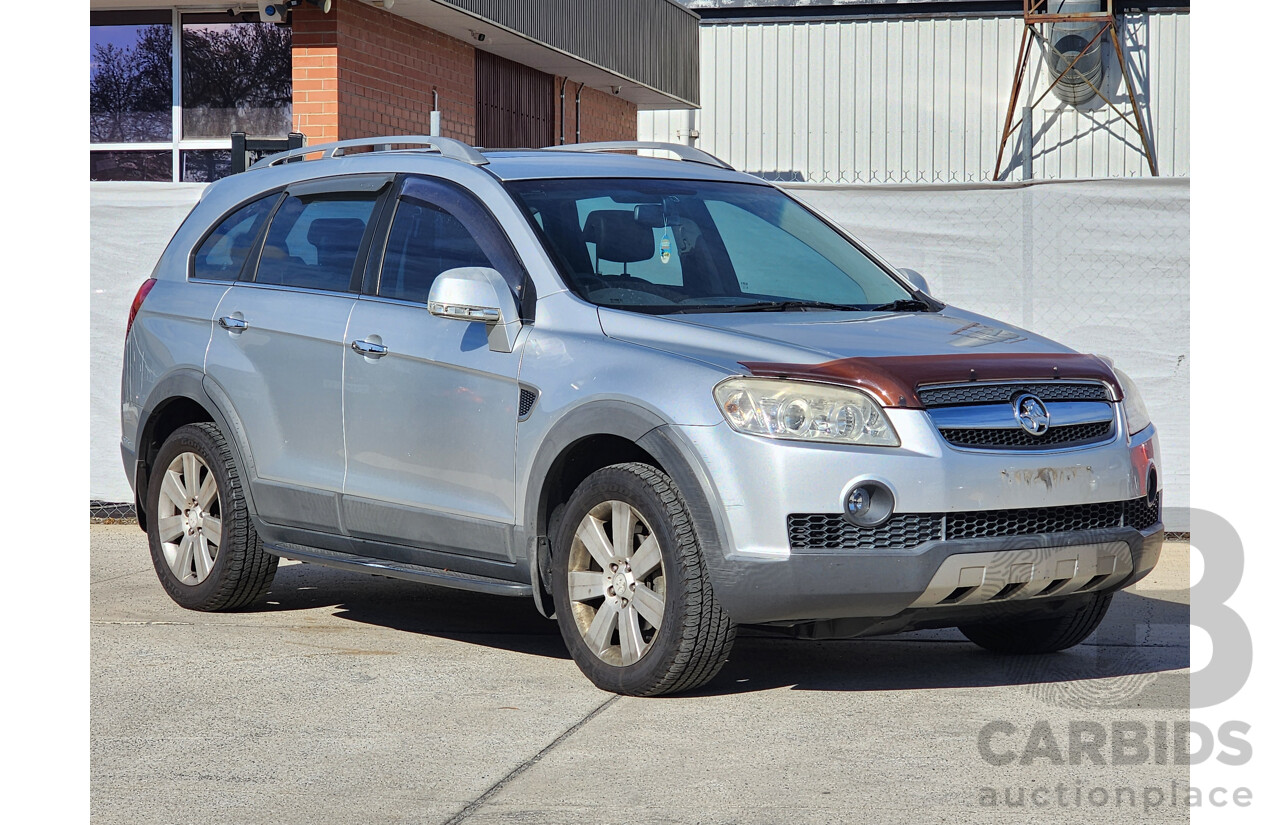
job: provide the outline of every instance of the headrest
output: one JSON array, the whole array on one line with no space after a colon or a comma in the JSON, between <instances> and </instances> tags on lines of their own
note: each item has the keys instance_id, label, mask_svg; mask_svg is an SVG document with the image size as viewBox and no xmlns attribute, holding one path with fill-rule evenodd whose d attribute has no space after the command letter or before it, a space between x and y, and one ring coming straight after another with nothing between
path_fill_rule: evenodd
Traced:
<instances>
[{"instance_id":1,"label":"headrest","mask_svg":"<svg viewBox=\"0 0 1280 825\"><path fill-rule=\"evenodd\" d=\"M317 218L312 221L307 231L307 241L317 248L331 248L335 247L354 249L358 247L365 231L365 223L357 218Z\"/></svg>"},{"instance_id":2,"label":"headrest","mask_svg":"<svg viewBox=\"0 0 1280 825\"><path fill-rule=\"evenodd\" d=\"M585 241L596 245L596 259L625 263L649 260L654 255L655 245L653 230L637 222L632 209L618 210L596 210L588 215L583 232Z\"/></svg>"}]
</instances>

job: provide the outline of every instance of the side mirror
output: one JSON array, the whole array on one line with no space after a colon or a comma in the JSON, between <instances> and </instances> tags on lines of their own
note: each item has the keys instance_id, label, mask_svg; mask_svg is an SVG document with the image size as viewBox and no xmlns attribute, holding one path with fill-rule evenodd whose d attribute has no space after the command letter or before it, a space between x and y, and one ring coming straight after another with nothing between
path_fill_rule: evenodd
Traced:
<instances>
[{"instance_id":1,"label":"side mirror","mask_svg":"<svg viewBox=\"0 0 1280 825\"><path fill-rule=\"evenodd\" d=\"M487 328L489 349L496 352L512 352L516 337L522 326L514 296L499 271L486 267L459 267L440 273L433 283L428 296L428 308L432 315L448 319L484 323Z\"/></svg>"},{"instance_id":2,"label":"side mirror","mask_svg":"<svg viewBox=\"0 0 1280 825\"><path fill-rule=\"evenodd\" d=\"M905 268L899 268L898 271L910 284L920 291L927 295L931 295L930 289L927 280L916 270Z\"/></svg>"}]
</instances>

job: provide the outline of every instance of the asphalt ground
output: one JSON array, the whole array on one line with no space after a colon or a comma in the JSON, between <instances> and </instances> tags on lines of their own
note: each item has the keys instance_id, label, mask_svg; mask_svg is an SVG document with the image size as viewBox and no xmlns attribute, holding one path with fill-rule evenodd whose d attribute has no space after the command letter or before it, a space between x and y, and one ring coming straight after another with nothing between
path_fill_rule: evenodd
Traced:
<instances>
[{"instance_id":1,"label":"asphalt ground","mask_svg":"<svg viewBox=\"0 0 1280 825\"><path fill-rule=\"evenodd\" d=\"M951 629L864 640L813 642L740 634L729 663L712 684L693 694L654 699L617 697L592 687L569 658L554 623L541 618L527 601L460 592L294 563L282 563L267 601L235 614L193 614L171 602L155 578L144 536L134 524L91 526L91 807L93 822L108 823L751 823L1186 822L1189 770L1173 753L1189 707L1189 545L1169 542L1153 575L1117 596L1101 629L1076 650L1048 656L1010 659L986 653Z\"/></svg>"}]
</instances>

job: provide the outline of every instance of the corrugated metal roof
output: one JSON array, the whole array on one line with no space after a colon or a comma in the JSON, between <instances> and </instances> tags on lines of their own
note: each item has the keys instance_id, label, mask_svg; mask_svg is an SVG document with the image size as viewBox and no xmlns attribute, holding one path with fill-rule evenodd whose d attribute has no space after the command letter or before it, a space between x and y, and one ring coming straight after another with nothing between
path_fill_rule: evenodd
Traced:
<instances>
[{"instance_id":1,"label":"corrugated metal roof","mask_svg":"<svg viewBox=\"0 0 1280 825\"><path fill-rule=\"evenodd\" d=\"M807 13L819 12L842 13L873 13L877 11L894 14L924 13L945 15L953 12L990 11L996 10L1021 14L1022 4L1019 0L674 0L699 13L723 11L727 13L747 14L753 11L776 13L788 10ZM1191 0L1115 0L1116 11L1158 8L1189 8Z\"/></svg>"}]
</instances>

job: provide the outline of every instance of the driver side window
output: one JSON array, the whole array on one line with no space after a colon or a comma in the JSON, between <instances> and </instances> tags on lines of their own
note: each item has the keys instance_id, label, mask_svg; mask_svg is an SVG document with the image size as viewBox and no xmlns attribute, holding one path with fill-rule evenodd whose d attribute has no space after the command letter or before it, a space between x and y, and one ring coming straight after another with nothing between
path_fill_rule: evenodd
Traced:
<instances>
[{"instance_id":1,"label":"driver side window","mask_svg":"<svg viewBox=\"0 0 1280 825\"><path fill-rule=\"evenodd\" d=\"M378 291L378 296L426 304L433 283L442 272L459 267L497 267L458 219L442 209L417 199L403 198L398 204L389 232Z\"/></svg>"}]
</instances>

